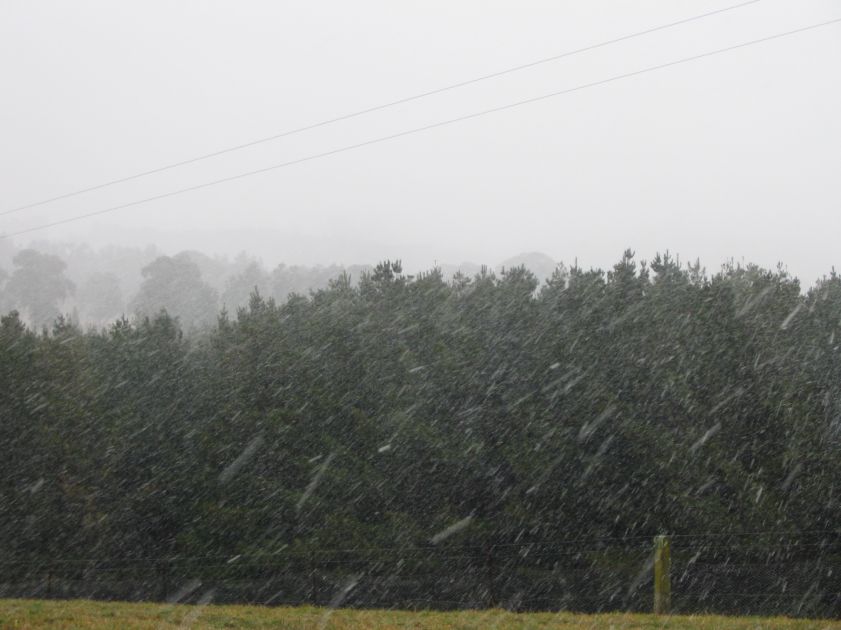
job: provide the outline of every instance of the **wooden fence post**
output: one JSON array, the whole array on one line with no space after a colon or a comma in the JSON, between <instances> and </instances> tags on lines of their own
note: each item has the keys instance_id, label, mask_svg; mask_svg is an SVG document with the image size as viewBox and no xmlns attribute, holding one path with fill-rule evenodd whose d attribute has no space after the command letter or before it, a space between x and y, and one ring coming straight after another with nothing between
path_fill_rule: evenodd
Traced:
<instances>
[{"instance_id":1,"label":"wooden fence post","mask_svg":"<svg viewBox=\"0 0 841 630\"><path fill-rule=\"evenodd\" d=\"M663 535L659 535L654 538L654 614L669 614L671 606L670 563L670 540L668 536Z\"/></svg>"}]
</instances>

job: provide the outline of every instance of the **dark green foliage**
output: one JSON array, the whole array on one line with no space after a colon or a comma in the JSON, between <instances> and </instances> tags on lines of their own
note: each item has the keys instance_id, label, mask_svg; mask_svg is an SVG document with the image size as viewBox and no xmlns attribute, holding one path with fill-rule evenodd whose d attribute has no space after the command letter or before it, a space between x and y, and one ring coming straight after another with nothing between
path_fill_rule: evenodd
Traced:
<instances>
[{"instance_id":1,"label":"dark green foliage","mask_svg":"<svg viewBox=\"0 0 841 630\"><path fill-rule=\"evenodd\" d=\"M407 278L398 262L383 262L354 285L344 273L308 297L293 295L280 305L254 291L247 307L220 316L214 329L185 339L176 320L165 314L113 324L107 331L84 333L61 321L49 335L29 332L12 313L0 325L0 434L5 449L0 469L0 555L31 560L57 557L156 558L422 545L463 518L468 525L445 541L486 547L525 540L544 541L672 533L832 530L841 524L841 281L834 273L804 295L785 271L733 266L708 279L698 265L683 267L667 254L640 265L629 250L609 272L560 267L542 288L523 267L445 282L439 270ZM161 258L154 265L179 265L178 282L162 289L195 301L181 316L194 323L210 319L214 296L200 286L194 264ZM152 284L165 275L149 267L146 294L154 311Z\"/></svg>"}]
</instances>

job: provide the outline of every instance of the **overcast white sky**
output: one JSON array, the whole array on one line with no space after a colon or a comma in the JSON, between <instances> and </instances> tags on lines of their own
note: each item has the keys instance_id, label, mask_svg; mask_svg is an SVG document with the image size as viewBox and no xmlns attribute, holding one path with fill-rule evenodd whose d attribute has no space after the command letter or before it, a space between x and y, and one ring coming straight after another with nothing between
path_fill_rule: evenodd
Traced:
<instances>
[{"instance_id":1,"label":"overcast white sky","mask_svg":"<svg viewBox=\"0 0 841 630\"><path fill-rule=\"evenodd\" d=\"M184 248L232 254L244 249L273 263L355 263L401 256L411 268L465 260L493 263L518 252L540 250L558 259L608 267L630 246L644 259L667 248L714 269L729 256L771 266L781 260L808 284L841 261L841 23L827 27L434 130L16 238L18 246L35 239L158 244L171 251ZM739 0L394 1L76 1L0 1L0 211L80 188L732 4ZM108 189L1 217L0 231L7 233L576 85L841 16L839 0L763 0L752 5L683 26Z\"/></svg>"}]
</instances>

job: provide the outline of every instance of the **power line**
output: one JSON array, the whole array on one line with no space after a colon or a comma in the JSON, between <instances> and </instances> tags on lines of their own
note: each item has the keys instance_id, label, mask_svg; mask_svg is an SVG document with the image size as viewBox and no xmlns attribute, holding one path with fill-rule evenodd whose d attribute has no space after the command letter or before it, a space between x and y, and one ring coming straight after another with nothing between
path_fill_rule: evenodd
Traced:
<instances>
[{"instance_id":1,"label":"power line","mask_svg":"<svg viewBox=\"0 0 841 630\"><path fill-rule=\"evenodd\" d=\"M587 46L473 78L364 109L356 111L230 147L165 165L141 172L17 207L0 212L0 216L7 215L125 182L172 169L304 132L417 100L544 64L625 41L716 15L759 2L763 0L749 0L744 2L647 29Z\"/></svg>"},{"instance_id":2,"label":"power line","mask_svg":"<svg viewBox=\"0 0 841 630\"><path fill-rule=\"evenodd\" d=\"M6 234L0 234L0 239L16 236L128 208L198 190L318 159L415 134L553 98L694 61L714 56L792 35L801 33L841 22L841 18L834 19L703 53L603 79L535 97L426 125L342 147L219 179L95 211L78 215Z\"/></svg>"}]
</instances>

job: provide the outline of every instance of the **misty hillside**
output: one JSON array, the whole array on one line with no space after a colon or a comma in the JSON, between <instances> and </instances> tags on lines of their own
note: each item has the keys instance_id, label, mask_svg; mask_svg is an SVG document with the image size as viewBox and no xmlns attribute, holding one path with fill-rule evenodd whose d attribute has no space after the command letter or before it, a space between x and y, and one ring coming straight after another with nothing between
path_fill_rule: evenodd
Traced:
<instances>
[{"instance_id":1,"label":"misty hillside","mask_svg":"<svg viewBox=\"0 0 841 630\"><path fill-rule=\"evenodd\" d=\"M326 288L331 281L346 273L355 285L364 274L373 270L371 265L343 265L309 266L280 264L269 270L258 260L243 253L233 258L188 250L168 257L152 245L142 248L112 246L98 249L82 244L36 242L31 249L19 250L7 244L0 254L0 309L6 312L16 309L24 320L36 327L49 326L60 313L84 325L104 325L122 316L152 315L163 309L178 317L187 330L212 323L222 307L231 313L248 304L250 295L255 289L264 297L283 303L291 294L305 295ZM500 270L520 265L532 271L541 283L552 275L556 265L547 255L532 253L510 258L496 267ZM439 265L442 275L448 279L459 273L471 276L481 271L481 265L469 263Z\"/></svg>"}]
</instances>

